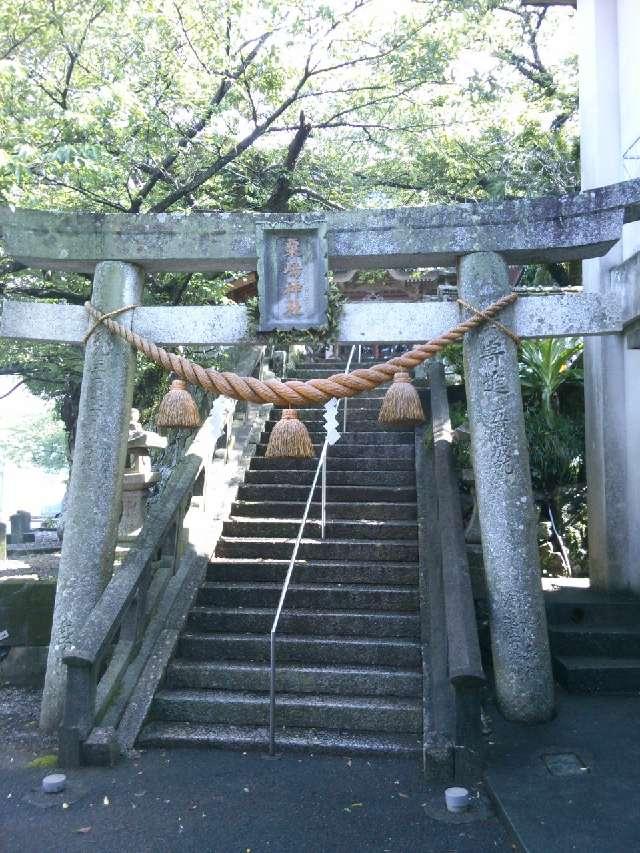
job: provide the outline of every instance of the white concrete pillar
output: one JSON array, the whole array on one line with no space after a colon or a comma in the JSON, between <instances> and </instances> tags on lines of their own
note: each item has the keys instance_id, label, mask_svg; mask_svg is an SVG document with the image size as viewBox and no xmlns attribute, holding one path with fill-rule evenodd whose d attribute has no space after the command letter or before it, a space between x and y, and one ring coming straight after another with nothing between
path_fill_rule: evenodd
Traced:
<instances>
[{"instance_id":1,"label":"white concrete pillar","mask_svg":"<svg viewBox=\"0 0 640 853\"><path fill-rule=\"evenodd\" d=\"M640 469L636 463L637 451L635 447L640 430L640 389L636 378L640 375L640 352L627 349L624 337L587 338L585 345L586 464L588 477L590 574L594 587L607 590L640 589ZM580 71L581 164L583 190L640 176L640 160L630 159L640 153L640 64L637 59L637 38L640 31L640 4L635 0L578 0L577 18ZM628 278L612 277L610 271L640 250L640 228L636 224L625 226L623 240L604 258L583 262L584 287L588 291L606 293L631 285Z\"/></svg>"}]
</instances>

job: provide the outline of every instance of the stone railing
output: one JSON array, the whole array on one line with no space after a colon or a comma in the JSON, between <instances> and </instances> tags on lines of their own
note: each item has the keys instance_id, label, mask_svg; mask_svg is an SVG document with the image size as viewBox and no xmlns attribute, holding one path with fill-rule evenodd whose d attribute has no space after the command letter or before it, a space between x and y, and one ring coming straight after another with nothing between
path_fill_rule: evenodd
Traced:
<instances>
[{"instance_id":1,"label":"stone railing","mask_svg":"<svg viewBox=\"0 0 640 853\"><path fill-rule=\"evenodd\" d=\"M230 426L239 403L223 396L214 402L209 415L184 456L170 474L161 493L149 511L137 542L110 580L95 608L91 611L73 646L67 649L63 659L67 669L65 704L60 734L60 759L62 766L78 766L84 763L112 763L119 753L132 746L161 673L148 674L170 655L186 612L199 585L221 527L214 519L224 517L224 508L213 506L212 496L232 485L237 485L244 449L235 445L256 440L261 426L260 407L245 405L235 432ZM254 350L247 374L260 373L262 352ZM139 683L147 680L146 692L142 698ZM158 645L165 645L164 652L158 655ZM215 451L222 437L224 446ZM234 499L230 489L227 504Z\"/></svg>"},{"instance_id":2,"label":"stone railing","mask_svg":"<svg viewBox=\"0 0 640 853\"><path fill-rule=\"evenodd\" d=\"M432 775L471 781L478 778L482 764L480 724L480 691L485 681L482 664L458 486L452 455L452 435L443 365L435 361L429 366L431 423L416 431L416 461L420 554L420 584L424 670L424 698L423 743L425 770Z\"/></svg>"}]
</instances>

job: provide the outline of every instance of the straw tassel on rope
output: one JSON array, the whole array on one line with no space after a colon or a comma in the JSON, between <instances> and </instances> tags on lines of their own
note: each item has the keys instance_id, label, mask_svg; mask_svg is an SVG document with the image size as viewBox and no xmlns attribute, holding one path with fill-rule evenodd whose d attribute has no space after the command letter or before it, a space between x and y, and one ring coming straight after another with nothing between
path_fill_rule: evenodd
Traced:
<instances>
[{"instance_id":1,"label":"straw tassel on rope","mask_svg":"<svg viewBox=\"0 0 640 853\"><path fill-rule=\"evenodd\" d=\"M182 428L191 429L198 428L201 424L200 414L193 398L188 389L186 381L179 379L173 379L169 390L161 402L156 420L157 428Z\"/></svg>"},{"instance_id":2,"label":"straw tassel on rope","mask_svg":"<svg viewBox=\"0 0 640 853\"><path fill-rule=\"evenodd\" d=\"M423 423L425 418L418 392L412 383L409 373L405 371L398 371L395 375L392 384L385 394L378 418L378 422L385 425L403 428L411 428Z\"/></svg>"},{"instance_id":3,"label":"straw tassel on rope","mask_svg":"<svg viewBox=\"0 0 640 853\"><path fill-rule=\"evenodd\" d=\"M292 409L284 409L280 419L275 425L271 432L265 454L269 458L314 458L315 454L312 442L306 425L300 420L296 411Z\"/></svg>"}]
</instances>

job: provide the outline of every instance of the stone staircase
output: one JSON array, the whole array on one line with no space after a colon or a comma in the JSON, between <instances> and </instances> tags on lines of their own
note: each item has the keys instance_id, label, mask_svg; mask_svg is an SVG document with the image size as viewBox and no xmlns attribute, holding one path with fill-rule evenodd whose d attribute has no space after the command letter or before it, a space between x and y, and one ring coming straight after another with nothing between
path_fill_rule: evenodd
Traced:
<instances>
[{"instance_id":1,"label":"stone staircase","mask_svg":"<svg viewBox=\"0 0 640 853\"><path fill-rule=\"evenodd\" d=\"M383 390L349 401L347 433L329 450L327 474L327 522L325 540L320 539L320 488L316 492L280 624L277 646L277 741L278 749L419 756L422 738L422 674L418 590L418 555L413 432L390 431L378 426L377 416ZM281 412L273 409L207 573L138 742L142 746L206 745L231 749L266 749L268 741L269 670L269 632L317 460L276 460L264 458L268 436ZM325 376L344 369L344 362L309 362L289 375L302 379ZM323 409L300 409L319 455L324 439Z\"/></svg>"},{"instance_id":2,"label":"stone staircase","mask_svg":"<svg viewBox=\"0 0 640 853\"><path fill-rule=\"evenodd\" d=\"M629 595L597 592L593 590L567 589L545 594L554 673L558 682L571 693L640 695L640 599Z\"/></svg>"}]
</instances>

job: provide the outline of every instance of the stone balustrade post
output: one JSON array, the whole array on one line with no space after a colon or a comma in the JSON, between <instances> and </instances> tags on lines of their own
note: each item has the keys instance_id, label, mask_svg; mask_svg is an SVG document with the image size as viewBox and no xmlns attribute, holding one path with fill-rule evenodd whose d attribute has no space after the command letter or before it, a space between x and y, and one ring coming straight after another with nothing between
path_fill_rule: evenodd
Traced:
<instances>
[{"instance_id":1,"label":"stone balustrade post","mask_svg":"<svg viewBox=\"0 0 640 853\"><path fill-rule=\"evenodd\" d=\"M554 691L536 534L537 524L533 501L519 377L516 344L492 324L485 324L464 338L464 366L473 458L490 616L490 627L497 698L502 712L509 719L525 723L548 720L554 712ZM480 252L462 257L459 268L459 289L461 298L479 308L484 308L509 291L507 267L501 256L491 252ZM507 309L499 319L509 326L512 309Z\"/></svg>"}]
</instances>

